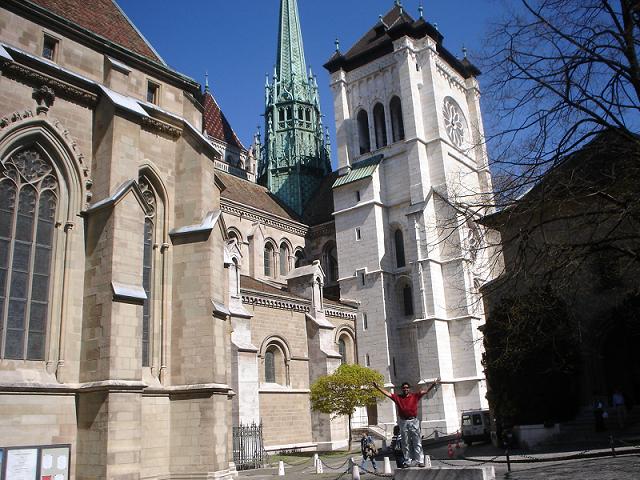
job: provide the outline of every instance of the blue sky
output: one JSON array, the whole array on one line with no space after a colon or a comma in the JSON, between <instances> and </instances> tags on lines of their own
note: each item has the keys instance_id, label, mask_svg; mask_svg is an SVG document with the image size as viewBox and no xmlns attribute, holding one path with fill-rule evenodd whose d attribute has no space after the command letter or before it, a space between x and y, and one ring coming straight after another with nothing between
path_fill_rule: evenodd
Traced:
<instances>
[{"instance_id":1,"label":"blue sky","mask_svg":"<svg viewBox=\"0 0 640 480\"><path fill-rule=\"evenodd\" d=\"M276 56L278 26L279 0L182 0L178 2L169 0L116 0L120 6L162 57L171 67L203 84L205 71L209 71L209 83L213 93L231 124L245 145L249 146L257 125L263 123L265 73L272 72ZM376 23L379 16L393 7L393 0L298 0L307 63L318 77L323 115L334 140L332 99L328 75L322 66L334 52L334 38L339 37L341 50L345 51ZM481 49L488 25L501 9L497 0L423 0L424 14L426 20L436 24L445 37L444 45L453 53L460 57L463 45L467 47L472 61L474 52ZM419 0L403 0L403 6L414 18L418 17Z\"/></svg>"}]
</instances>

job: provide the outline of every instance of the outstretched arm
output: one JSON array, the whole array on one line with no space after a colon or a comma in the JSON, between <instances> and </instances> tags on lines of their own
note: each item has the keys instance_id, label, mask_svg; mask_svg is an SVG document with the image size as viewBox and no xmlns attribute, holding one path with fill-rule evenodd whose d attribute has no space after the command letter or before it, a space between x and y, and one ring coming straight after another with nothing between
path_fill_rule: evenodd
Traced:
<instances>
[{"instance_id":1,"label":"outstretched arm","mask_svg":"<svg viewBox=\"0 0 640 480\"><path fill-rule=\"evenodd\" d=\"M420 395L425 395L427 394L440 383L440 377L439 377L426 389L421 389L419 392Z\"/></svg>"},{"instance_id":2,"label":"outstretched arm","mask_svg":"<svg viewBox=\"0 0 640 480\"><path fill-rule=\"evenodd\" d=\"M373 386L384 395L389 398L391 398L391 393L386 390L385 389L380 387L376 382L372 382Z\"/></svg>"}]
</instances>

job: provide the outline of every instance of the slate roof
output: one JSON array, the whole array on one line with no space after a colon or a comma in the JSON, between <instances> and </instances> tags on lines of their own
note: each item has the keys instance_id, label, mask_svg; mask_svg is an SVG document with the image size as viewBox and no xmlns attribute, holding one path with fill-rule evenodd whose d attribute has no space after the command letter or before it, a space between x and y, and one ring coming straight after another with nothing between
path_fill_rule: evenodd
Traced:
<instances>
[{"instance_id":1,"label":"slate roof","mask_svg":"<svg viewBox=\"0 0 640 480\"><path fill-rule=\"evenodd\" d=\"M428 36L436 42L436 48L439 54L459 73L465 78L477 75L481 72L466 59L460 60L444 48L442 44L444 37L434 26L422 18L415 20L400 6L396 5L344 54L338 51L334 54L324 66L331 73L343 68L346 71L351 71L376 59L393 52L393 41L406 36L413 38L421 38Z\"/></svg>"},{"instance_id":2,"label":"slate roof","mask_svg":"<svg viewBox=\"0 0 640 480\"><path fill-rule=\"evenodd\" d=\"M336 171L325 176L318 188L311 197L311 199L305 207L303 214L303 222L310 226L319 225L333 220L334 207L332 186L338 177L338 172Z\"/></svg>"},{"instance_id":3,"label":"slate roof","mask_svg":"<svg viewBox=\"0 0 640 480\"><path fill-rule=\"evenodd\" d=\"M204 119L204 124L205 132L210 136L242 150L246 150L236 134L213 96L209 90L206 89L203 97Z\"/></svg>"},{"instance_id":4,"label":"slate roof","mask_svg":"<svg viewBox=\"0 0 640 480\"><path fill-rule=\"evenodd\" d=\"M216 175L223 184L225 188L221 193L221 197L235 202L242 203L292 221L301 222L301 219L274 195L269 192L266 188L250 181L242 179L233 175L217 170Z\"/></svg>"},{"instance_id":5,"label":"slate roof","mask_svg":"<svg viewBox=\"0 0 640 480\"><path fill-rule=\"evenodd\" d=\"M116 3L112 0L24 0L30 3L43 8L56 15L60 16L84 29L96 34L113 43L120 45L126 49L139 54L153 61L166 65L164 62Z\"/></svg>"}]
</instances>

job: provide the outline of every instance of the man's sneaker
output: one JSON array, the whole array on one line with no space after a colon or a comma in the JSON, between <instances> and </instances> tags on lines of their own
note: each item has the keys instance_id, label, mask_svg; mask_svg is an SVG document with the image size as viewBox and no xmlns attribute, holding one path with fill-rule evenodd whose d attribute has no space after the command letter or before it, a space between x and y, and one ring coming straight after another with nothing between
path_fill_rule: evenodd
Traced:
<instances>
[{"instance_id":1,"label":"man's sneaker","mask_svg":"<svg viewBox=\"0 0 640 480\"><path fill-rule=\"evenodd\" d=\"M420 467L425 467L425 464L423 463L418 463L417 466Z\"/></svg>"},{"instance_id":2,"label":"man's sneaker","mask_svg":"<svg viewBox=\"0 0 640 480\"><path fill-rule=\"evenodd\" d=\"M400 467L404 469L409 468L409 464L407 463L405 463Z\"/></svg>"}]
</instances>

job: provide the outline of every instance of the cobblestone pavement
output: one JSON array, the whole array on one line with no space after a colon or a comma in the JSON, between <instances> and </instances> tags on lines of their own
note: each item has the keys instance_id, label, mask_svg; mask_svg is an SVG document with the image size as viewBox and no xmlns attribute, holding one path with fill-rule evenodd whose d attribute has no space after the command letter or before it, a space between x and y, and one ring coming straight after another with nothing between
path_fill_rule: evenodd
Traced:
<instances>
[{"instance_id":1,"label":"cobblestone pavement","mask_svg":"<svg viewBox=\"0 0 640 480\"><path fill-rule=\"evenodd\" d=\"M512 471L508 473L506 464L491 464L495 469L497 480L640 480L640 454L632 454L615 457L602 457L598 458L539 463L522 463L512 464ZM316 474L311 461L300 464L291 464L285 466L285 478L300 480L350 480L352 475L345 473L345 463L346 457L335 457L324 461L324 474ZM270 468L239 472L239 479L256 480L262 480L279 478L277 474L277 464ZM479 464L460 460L446 461L447 466L454 466L460 468L470 467ZM373 479L379 477L390 478L391 476L376 475L372 473L363 473L362 479ZM433 459L433 467L443 466L442 462ZM328 466L341 467L332 471ZM382 461L379 461L379 471L382 470Z\"/></svg>"},{"instance_id":2,"label":"cobblestone pavement","mask_svg":"<svg viewBox=\"0 0 640 480\"><path fill-rule=\"evenodd\" d=\"M636 436L625 441L618 441L616 451L618 457L613 457L606 443L586 444L582 442L552 446L536 452L512 452L511 472L507 471L504 452L488 444L479 444L468 447L462 444L457 448L453 447L453 458L449 457L448 445L444 443L439 445L425 444L425 453L430 456L434 468L442 467L465 468L476 466L494 466L497 480L640 480L640 439ZM267 468L239 472L239 480L275 480L278 476L278 460L285 461L285 478L300 480L351 480L351 474L347 472L348 458L353 457L359 465L361 458L357 449L350 454L342 453L321 454L324 473L316 474L311 455L294 455L271 458L271 465ZM363 472L362 479L392 478L392 476ZM383 471L384 461L382 455L377 459L379 472ZM594 458L570 458L584 454L601 456ZM396 462L391 459L392 470Z\"/></svg>"}]
</instances>

